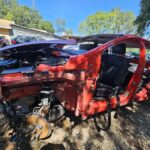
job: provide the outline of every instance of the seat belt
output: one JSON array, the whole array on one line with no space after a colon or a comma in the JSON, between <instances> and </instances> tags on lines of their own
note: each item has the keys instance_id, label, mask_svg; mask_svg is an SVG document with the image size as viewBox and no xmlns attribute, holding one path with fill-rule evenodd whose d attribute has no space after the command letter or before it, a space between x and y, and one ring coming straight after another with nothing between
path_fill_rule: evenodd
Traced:
<instances>
[{"instance_id":1,"label":"seat belt","mask_svg":"<svg viewBox=\"0 0 150 150\"><path fill-rule=\"evenodd\" d=\"M116 107L116 111L114 117L116 119L117 119L120 111L120 101L119 92L120 86L117 86L115 89L114 95L116 96L117 103Z\"/></svg>"}]
</instances>

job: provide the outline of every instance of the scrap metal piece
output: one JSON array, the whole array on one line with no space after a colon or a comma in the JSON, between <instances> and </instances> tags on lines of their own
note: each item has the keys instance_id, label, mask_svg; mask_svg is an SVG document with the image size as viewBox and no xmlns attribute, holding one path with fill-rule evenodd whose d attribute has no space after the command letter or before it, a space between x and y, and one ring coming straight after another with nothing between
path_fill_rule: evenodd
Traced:
<instances>
[{"instance_id":1,"label":"scrap metal piece","mask_svg":"<svg viewBox=\"0 0 150 150\"><path fill-rule=\"evenodd\" d=\"M37 139L41 140L46 138L50 135L50 131L51 131L49 122L43 117L38 115L32 114L33 115L28 115L26 118L26 122L29 127L33 129L31 133L31 138L32 140Z\"/></svg>"}]
</instances>

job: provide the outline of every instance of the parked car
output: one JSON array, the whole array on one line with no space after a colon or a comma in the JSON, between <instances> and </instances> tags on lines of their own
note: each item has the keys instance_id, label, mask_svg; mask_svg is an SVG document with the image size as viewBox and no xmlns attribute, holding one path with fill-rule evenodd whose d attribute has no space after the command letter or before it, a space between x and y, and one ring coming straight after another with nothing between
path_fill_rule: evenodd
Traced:
<instances>
[{"instance_id":1,"label":"parked car","mask_svg":"<svg viewBox=\"0 0 150 150\"><path fill-rule=\"evenodd\" d=\"M10 44L9 40L4 36L0 36L0 47L4 47Z\"/></svg>"},{"instance_id":2,"label":"parked car","mask_svg":"<svg viewBox=\"0 0 150 150\"><path fill-rule=\"evenodd\" d=\"M85 37L80 42L85 43L79 46L80 50L65 49L62 48L66 45L76 45L76 43L68 40L59 40L40 42L35 42L9 46L0 50L0 64L1 68L0 77L0 101L3 106L3 111L6 116L9 117L11 125L17 133L25 128L29 127L28 131L24 134L29 134L32 139L44 139L50 136L52 133L53 128L50 123L55 123L57 126L57 122L64 114L64 112L72 112L78 119L83 120L93 117L96 127L98 131L109 129L111 124L111 114L112 110L116 110L115 117L116 119L122 106L124 106L137 102L149 100L150 94L150 61L146 59L146 54L150 48L150 41L133 35L111 35L103 34ZM139 52L139 57L137 58L127 56L127 48L137 48ZM106 113L102 127L97 120L97 113L101 114Z\"/></svg>"},{"instance_id":3,"label":"parked car","mask_svg":"<svg viewBox=\"0 0 150 150\"><path fill-rule=\"evenodd\" d=\"M45 39L40 37L26 36L18 36L14 38L11 40L12 45L13 44L19 44L28 42L41 41L45 41Z\"/></svg>"}]
</instances>

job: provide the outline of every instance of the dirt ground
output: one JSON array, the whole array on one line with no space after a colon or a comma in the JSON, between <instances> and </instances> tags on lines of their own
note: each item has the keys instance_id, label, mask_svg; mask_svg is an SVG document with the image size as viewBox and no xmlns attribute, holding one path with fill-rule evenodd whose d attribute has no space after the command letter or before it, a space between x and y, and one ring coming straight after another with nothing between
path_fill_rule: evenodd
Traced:
<instances>
[{"instance_id":1,"label":"dirt ground","mask_svg":"<svg viewBox=\"0 0 150 150\"><path fill-rule=\"evenodd\" d=\"M24 150L149 150L150 148L150 100L141 104L134 104L133 108L129 107L123 108L121 109L119 119L113 119L114 112L112 112L112 124L111 128L107 131L103 131L97 132L94 122L92 118L88 120L80 122L76 125L72 125L75 123L69 121L67 118L58 123L54 128L54 130L50 138L42 141L36 141L32 142L26 141L22 141L22 145L17 149ZM17 150L16 142L10 142L5 134L0 136L0 150ZM4 126L5 118L1 117L0 126L1 130ZM75 118L70 118L73 120Z\"/></svg>"}]
</instances>

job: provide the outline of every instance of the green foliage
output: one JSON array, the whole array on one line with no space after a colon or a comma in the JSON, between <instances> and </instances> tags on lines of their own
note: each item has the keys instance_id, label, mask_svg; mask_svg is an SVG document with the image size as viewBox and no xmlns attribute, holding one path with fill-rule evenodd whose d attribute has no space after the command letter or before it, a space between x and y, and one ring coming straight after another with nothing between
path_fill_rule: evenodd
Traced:
<instances>
[{"instance_id":1,"label":"green foliage","mask_svg":"<svg viewBox=\"0 0 150 150\"><path fill-rule=\"evenodd\" d=\"M141 7L140 14L135 21L135 25L136 23L138 25L137 32L141 35L142 35L147 31L148 31L150 24L150 0L141 0Z\"/></svg>"},{"instance_id":2,"label":"green foliage","mask_svg":"<svg viewBox=\"0 0 150 150\"><path fill-rule=\"evenodd\" d=\"M79 27L79 31L85 34L90 34L107 33L121 34L130 33L135 33L135 31L136 27L133 24L134 19L135 21L135 17L133 13L131 12L123 12L118 8L116 8L109 12L97 12L94 14L89 16L81 23Z\"/></svg>"},{"instance_id":3,"label":"green foliage","mask_svg":"<svg viewBox=\"0 0 150 150\"><path fill-rule=\"evenodd\" d=\"M23 26L45 30L49 32L54 33L54 29L52 23L48 21L43 20L42 16L41 16L37 10L34 10L26 6L20 6L17 2L16 0L0 0L0 18L10 20L15 21L16 24Z\"/></svg>"},{"instance_id":4,"label":"green foliage","mask_svg":"<svg viewBox=\"0 0 150 150\"><path fill-rule=\"evenodd\" d=\"M66 26L66 21L63 19L60 18L56 20L56 32L60 34L64 34L68 36L72 35L73 33L72 29L67 29Z\"/></svg>"},{"instance_id":5,"label":"green foliage","mask_svg":"<svg viewBox=\"0 0 150 150\"><path fill-rule=\"evenodd\" d=\"M41 20L38 25L38 28L44 30L46 30L52 33L54 33L54 29L52 25L53 24L51 24L47 21Z\"/></svg>"},{"instance_id":6,"label":"green foliage","mask_svg":"<svg viewBox=\"0 0 150 150\"><path fill-rule=\"evenodd\" d=\"M56 30L58 33L62 33L65 32L66 21L63 19L60 18L56 20Z\"/></svg>"},{"instance_id":7,"label":"green foliage","mask_svg":"<svg viewBox=\"0 0 150 150\"><path fill-rule=\"evenodd\" d=\"M74 35L73 34L73 33L72 29L66 29L65 31L65 35L68 36Z\"/></svg>"}]
</instances>

